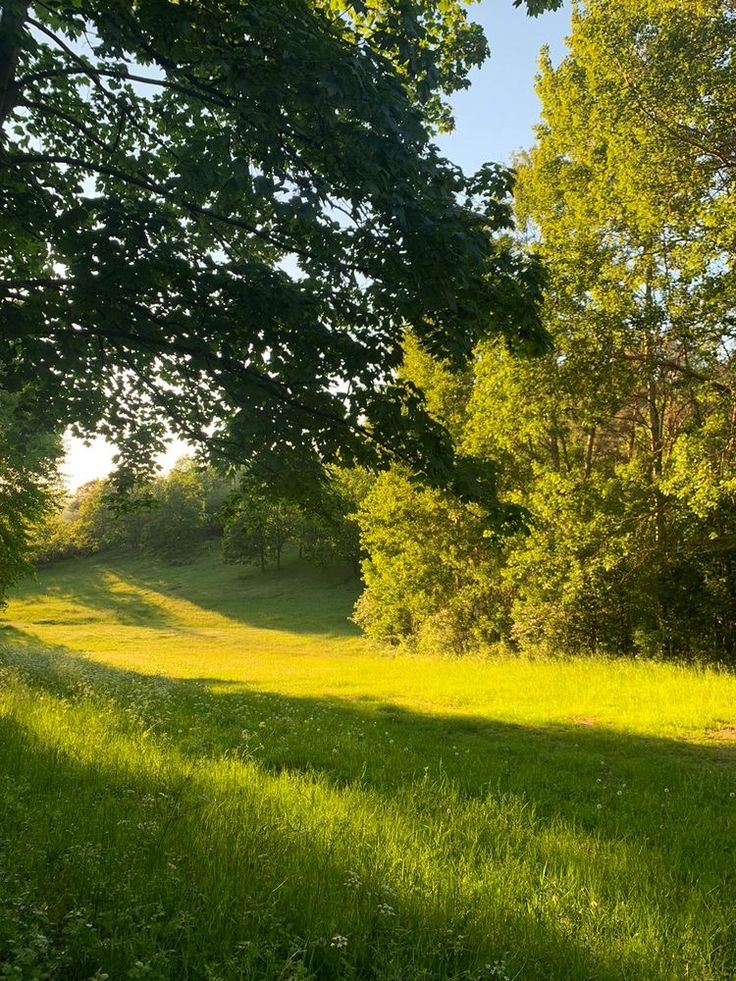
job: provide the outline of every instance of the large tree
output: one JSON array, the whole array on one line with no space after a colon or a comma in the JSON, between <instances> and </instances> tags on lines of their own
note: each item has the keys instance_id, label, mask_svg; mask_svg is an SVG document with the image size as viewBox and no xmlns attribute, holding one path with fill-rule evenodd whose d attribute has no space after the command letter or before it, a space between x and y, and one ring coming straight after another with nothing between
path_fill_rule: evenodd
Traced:
<instances>
[{"instance_id":1,"label":"large tree","mask_svg":"<svg viewBox=\"0 0 736 981\"><path fill-rule=\"evenodd\" d=\"M538 85L544 113L536 146L519 170L518 210L535 236L552 280L544 317L556 343L556 355L536 368L514 365L506 405L522 390L534 416L492 434L481 420L495 406L493 360L488 365L477 416L491 452L503 442L534 474L527 490L543 532L513 575L526 582L518 617L525 620L524 603L534 608L532 632L546 631L558 616L575 624L576 642L616 647L656 645L671 650L696 646L733 651L736 593L733 509L736 471L734 365L734 191L733 116L736 105L733 59L736 25L734 4L720 0L665 0L658 2L588 0L575 9L568 57L556 68L543 56ZM548 575L534 576L540 564Z\"/></svg>"},{"instance_id":2,"label":"large tree","mask_svg":"<svg viewBox=\"0 0 736 981\"><path fill-rule=\"evenodd\" d=\"M550 277L543 313L555 350L539 360L513 358L498 342L482 342L468 378L420 362L410 348L407 367L432 394L427 403L448 423L460 451L498 462L500 499L522 505L532 517L527 533L483 545L472 506L461 509L435 491L413 491L407 486L368 497L363 518L365 544L374 555L366 567L368 590L358 613L371 633L398 638L444 633L447 643L503 636L558 650L702 652L733 657L736 652L736 367L734 360L736 312L733 120L736 108L734 4L716 0L590 0L576 4L568 54L556 67L543 55L538 85L543 115L535 147L518 161L517 214Z\"/></svg>"},{"instance_id":3,"label":"large tree","mask_svg":"<svg viewBox=\"0 0 736 981\"><path fill-rule=\"evenodd\" d=\"M237 462L258 453L268 467L289 465L298 480L332 460L401 458L412 472L441 482L453 478L452 448L446 434L425 412L420 392L394 378L407 328L426 349L458 366L479 339L491 332L515 347L539 347L545 339L536 310L541 286L540 267L494 234L510 223L508 171L490 164L470 178L440 156L430 136L452 124L444 97L467 84L467 73L488 54L482 30L467 20L462 0L276 0L266 3L237 0L36 0L2 0L0 41L0 386L18 390L31 378L60 424L103 433L118 443L129 470L144 471L168 428ZM559 6L559 0L526 0L528 14Z\"/></svg>"}]
</instances>

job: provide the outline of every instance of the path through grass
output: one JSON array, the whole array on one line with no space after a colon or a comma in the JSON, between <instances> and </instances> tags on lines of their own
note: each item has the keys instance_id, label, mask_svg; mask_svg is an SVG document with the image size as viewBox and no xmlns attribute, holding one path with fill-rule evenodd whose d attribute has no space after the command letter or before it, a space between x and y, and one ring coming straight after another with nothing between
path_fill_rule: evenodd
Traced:
<instances>
[{"instance_id":1,"label":"path through grass","mask_svg":"<svg viewBox=\"0 0 736 981\"><path fill-rule=\"evenodd\" d=\"M113 560L79 560L54 567L13 600L0 635L0 977L79 979L458 979L730 979L736 977L736 742L736 679L726 674L635 662L502 660L480 663L390 656L365 644L347 621L355 590L339 573L319 574L298 565L263 576L227 567L208 555L190 567L176 568Z\"/></svg>"}]
</instances>

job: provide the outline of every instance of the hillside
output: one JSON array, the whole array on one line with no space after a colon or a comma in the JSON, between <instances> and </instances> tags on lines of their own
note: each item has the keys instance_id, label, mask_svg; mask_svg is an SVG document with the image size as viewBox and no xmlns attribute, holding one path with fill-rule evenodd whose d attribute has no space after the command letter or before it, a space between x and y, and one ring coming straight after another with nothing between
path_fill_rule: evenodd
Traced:
<instances>
[{"instance_id":1,"label":"hillside","mask_svg":"<svg viewBox=\"0 0 736 981\"><path fill-rule=\"evenodd\" d=\"M332 978L727 979L736 974L736 857L729 846L736 829L736 678L725 673L634 661L501 659L489 661L409 657L369 646L348 620L357 589L340 571L319 572L297 563L267 574L223 565L213 553L178 568L104 557L59 563L17 593L5 614L0 645L0 964L10 977L75 979Z\"/></svg>"}]
</instances>

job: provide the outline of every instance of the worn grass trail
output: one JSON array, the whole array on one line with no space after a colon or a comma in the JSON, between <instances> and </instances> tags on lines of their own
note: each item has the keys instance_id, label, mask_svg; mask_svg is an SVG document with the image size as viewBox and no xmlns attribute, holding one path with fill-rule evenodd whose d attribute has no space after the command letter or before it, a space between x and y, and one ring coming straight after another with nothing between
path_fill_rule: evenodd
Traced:
<instances>
[{"instance_id":1,"label":"worn grass trail","mask_svg":"<svg viewBox=\"0 0 736 981\"><path fill-rule=\"evenodd\" d=\"M736 976L736 678L724 673L629 661L456 661L388 655L365 644L347 621L355 588L337 572L321 574L295 564L279 574L244 573L206 556L189 567L173 568L113 559L77 560L51 568L13 599L0 634L0 977L82 979L374 978L379 979L729 979Z\"/></svg>"}]
</instances>

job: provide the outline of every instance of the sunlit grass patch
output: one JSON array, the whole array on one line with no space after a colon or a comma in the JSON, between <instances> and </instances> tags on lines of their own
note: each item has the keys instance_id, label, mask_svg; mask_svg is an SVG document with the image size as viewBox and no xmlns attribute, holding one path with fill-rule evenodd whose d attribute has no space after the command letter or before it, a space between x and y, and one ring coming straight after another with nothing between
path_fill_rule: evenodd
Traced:
<instances>
[{"instance_id":1,"label":"sunlit grass patch","mask_svg":"<svg viewBox=\"0 0 736 981\"><path fill-rule=\"evenodd\" d=\"M734 940L736 788L733 748L712 735L736 721L736 681L729 675L655 664L596 660L463 662L390 656L366 646L342 621L349 614L352 587L338 575L315 577L295 565L279 577L243 576L209 557L187 569L146 568L133 563L78 562L49 571L11 606L0 658L0 959L14 977L109 978L556 978L727 979L736 973ZM75 596L100 619L75 622ZM150 605L165 622L148 626ZM326 632L315 629L322 608Z\"/></svg>"}]
</instances>

